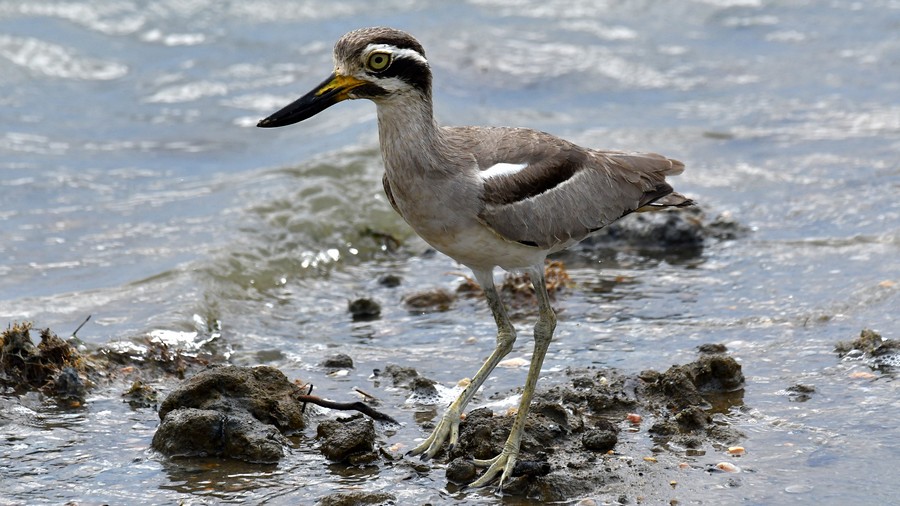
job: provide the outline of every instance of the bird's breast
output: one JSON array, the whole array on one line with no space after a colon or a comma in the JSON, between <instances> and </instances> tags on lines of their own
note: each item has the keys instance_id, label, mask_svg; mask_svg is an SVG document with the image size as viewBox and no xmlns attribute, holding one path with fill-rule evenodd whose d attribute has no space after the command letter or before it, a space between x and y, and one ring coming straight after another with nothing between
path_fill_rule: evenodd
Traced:
<instances>
[{"instance_id":1,"label":"bird's breast","mask_svg":"<svg viewBox=\"0 0 900 506\"><path fill-rule=\"evenodd\" d=\"M387 179L395 206L404 219L422 239L437 250L470 267L499 266L509 270L527 267L541 261L545 253L534 248L507 241L484 224L477 216L482 206L479 188L460 180L429 180L414 176L395 178L388 170Z\"/></svg>"}]
</instances>

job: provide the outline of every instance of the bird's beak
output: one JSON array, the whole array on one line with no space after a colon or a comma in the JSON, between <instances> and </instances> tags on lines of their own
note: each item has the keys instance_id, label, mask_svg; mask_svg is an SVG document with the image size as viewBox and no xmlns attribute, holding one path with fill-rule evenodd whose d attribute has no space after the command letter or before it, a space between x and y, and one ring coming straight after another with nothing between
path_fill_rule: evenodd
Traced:
<instances>
[{"instance_id":1,"label":"bird's beak","mask_svg":"<svg viewBox=\"0 0 900 506\"><path fill-rule=\"evenodd\" d=\"M257 127L268 128L286 126L308 119L329 107L341 101L348 99L351 91L367 83L354 77L333 73L328 78L307 94L266 118L259 121Z\"/></svg>"}]
</instances>

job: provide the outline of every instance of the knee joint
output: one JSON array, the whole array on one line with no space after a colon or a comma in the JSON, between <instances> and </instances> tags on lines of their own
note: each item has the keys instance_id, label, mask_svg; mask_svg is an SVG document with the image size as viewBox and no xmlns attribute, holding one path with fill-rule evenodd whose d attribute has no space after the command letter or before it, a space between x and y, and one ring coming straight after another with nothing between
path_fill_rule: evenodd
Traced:
<instances>
[{"instance_id":1,"label":"knee joint","mask_svg":"<svg viewBox=\"0 0 900 506\"><path fill-rule=\"evenodd\" d=\"M511 351L516 340L516 334L514 329L511 327L507 329L500 329L497 336L497 348L505 355Z\"/></svg>"}]
</instances>

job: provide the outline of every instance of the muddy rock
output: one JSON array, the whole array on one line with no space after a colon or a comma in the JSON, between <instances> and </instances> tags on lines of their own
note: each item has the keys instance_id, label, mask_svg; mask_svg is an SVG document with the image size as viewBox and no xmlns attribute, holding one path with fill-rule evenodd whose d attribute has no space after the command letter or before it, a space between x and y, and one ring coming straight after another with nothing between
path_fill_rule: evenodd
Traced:
<instances>
[{"instance_id":1,"label":"muddy rock","mask_svg":"<svg viewBox=\"0 0 900 506\"><path fill-rule=\"evenodd\" d=\"M417 292L404 297L403 302L407 309L414 312L440 312L449 310L455 300L455 296L448 291L440 288Z\"/></svg>"},{"instance_id":2,"label":"muddy rock","mask_svg":"<svg viewBox=\"0 0 900 506\"><path fill-rule=\"evenodd\" d=\"M373 299L369 298L358 298L348 303L348 309L354 322L377 320L381 316L381 307L379 303Z\"/></svg>"},{"instance_id":3,"label":"muddy rock","mask_svg":"<svg viewBox=\"0 0 900 506\"><path fill-rule=\"evenodd\" d=\"M158 402L159 392L152 387L138 380L133 382L131 387L122 394L123 400L129 404L133 408L151 408L156 409Z\"/></svg>"},{"instance_id":4,"label":"muddy rock","mask_svg":"<svg viewBox=\"0 0 900 506\"><path fill-rule=\"evenodd\" d=\"M372 420L361 416L356 416L348 418L324 421L317 426L317 436L321 441L320 450L329 460L354 464L364 464L376 459L378 455L374 453L375 445L375 430Z\"/></svg>"},{"instance_id":5,"label":"muddy rock","mask_svg":"<svg viewBox=\"0 0 900 506\"><path fill-rule=\"evenodd\" d=\"M401 366L393 364L389 364L382 370L375 370L375 375L376 377L390 380L393 386L408 386L414 378L420 377L418 372L414 368Z\"/></svg>"},{"instance_id":6,"label":"muddy rock","mask_svg":"<svg viewBox=\"0 0 900 506\"><path fill-rule=\"evenodd\" d=\"M411 394L414 399L425 400L434 399L438 398L438 392L436 388L436 382L433 380L419 376L414 378L409 382L408 387L411 391Z\"/></svg>"},{"instance_id":7,"label":"muddy rock","mask_svg":"<svg viewBox=\"0 0 900 506\"><path fill-rule=\"evenodd\" d=\"M182 408L169 412L155 434L152 441L153 448L170 457L203 457L210 456L227 457L254 463L277 463L284 455L284 449L289 443L274 426L265 424L244 413L227 413L208 409Z\"/></svg>"},{"instance_id":8,"label":"muddy rock","mask_svg":"<svg viewBox=\"0 0 900 506\"><path fill-rule=\"evenodd\" d=\"M654 212L635 213L628 215L604 228L574 247L576 251L593 251L611 248L621 249L623 247L633 248L651 255L657 253L669 255L692 256L699 254L708 240L732 240L746 236L751 229L739 223L733 216L725 212L710 219L700 206L696 205L691 207Z\"/></svg>"},{"instance_id":9,"label":"muddy rock","mask_svg":"<svg viewBox=\"0 0 900 506\"><path fill-rule=\"evenodd\" d=\"M185 349L175 345L171 345L165 340L153 335L145 335L132 340L109 343L100 349L93 355L94 359L105 363L106 369L117 369L116 364L129 368L137 368L147 375L157 375L161 372L182 379L189 375L203 370L211 364L223 361L223 356L217 351L214 339L208 338L206 343L198 349Z\"/></svg>"},{"instance_id":10,"label":"muddy rock","mask_svg":"<svg viewBox=\"0 0 900 506\"><path fill-rule=\"evenodd\" d=\"M458 484L467 484L472 482L476 479L477 473L477 468L472 460L464 457L458 457L449 462L446 469L446 476L449 481Z\"/></svg>"},{"instance_id":11,"label":"muddy rock","mask_svg":"<svg viewBox=\"0 0 900 506\"><path fill-rule=\"evenodd\" d=\"M72 406L79 406L84 403L88 389L86 384L75 367L68 366L61 369L52 381L50 388L46 390L59 400Z\"/></svg>"},{"instance_id":12,"label":"muddy rock","mask_svg":"<svg viewBox=\"0 0 900 506\"><path fill-rule=\"evenodd\" d=\"M484 460L492 458L502 450L502 446L509 434L512 417L495 417L493 411L488 408L481 408L470 411L460 425L460 435L458 444L449 454L450 458L464 457Z\"/></svg>"},{"instance_id":13,"label":"muddy rock","mask_svg":"<svg viewBox=\"0 0 900 506\"><path fill-rule=\"evenodd\" d=\"M793 402L804 402L812 398L812 394L816 391L814 386L806 385L798 383L787 388L786 391L790 400Z\"/></svg>"},{"instance_id":14,"label":"muddy rock","mask_svg":"<svg viewBox=\"0 0 900 506\"><path fill-rule=\"evenodd\" d=\"M618 431L598 428L586 430L582 436L582 444L586 449L598 452L607 452L613 450L618 441L617 432Z\"/></svg>"},{"instance_id":15,"label":"muddy rock","mask_svg":"<svg viewBox=\"0 0 900 506\"><path fill-rule=\"evenodd\" d=\"M277 462L283 455L286 442L282 434L289 434L304 427L302 405L293 398L304 391L301 387L291 382L278 370L267 366L249 367L223 366L210 368L195 375L170 393L160 406L159 415L162 422L153 439L153 447L167 456L219 456L255 462Z\"/></svg>"},{"instance_id":16,"label":"muddy rock","mask_svg":"<svg viewBox=\"0 0 900 506\"><path fill-rule=\"evenodd\" d=\"M394 274L385 274L380 276L377 281L379 285L388 288L394 288L400 286L403 282L401 276Z\"/></svg>"},{"instance_id":17,"label":"muddy rock","mask_svg":"<svg viewBox=\"0 0 900 506\"><path fill-rule=\"evenodd\" d=\"M696 431L704 429L712 422L712 418L708 413L698 406L689 406L680 411L674 416L674 420L682 431L687 432L692 431Z\"/></svg>"},{"instance_id":18,"label":"muddy rock","mask_svg":"<svg viewBox=\"0 0 900 506\"><path fill-rule=\"evenodd\" d=\"M362 506L371 505L394 504L396 500L396 496L386 492L376 492L354 491L352 492L340 492L326 496L320 499L317 504L320 506Z\"/></svg>"},{"instance_id":19,"label":"muddy rock","mask_svg":"<svg viewBox=\"0 0 900 506\"><path fill-rule=\"evenodd\" d=\"M671 251L676 249L691 250L698 250L702 248L706 234L703 225L703 214L697 207L676 210L642 213L634 213L609 225L584 241L576 249L589 249L624 244L643 250L664 250Z\"/></svg>"},{"instance_id":20,"label":"muddy rock","mask_svg":"<svg viewBox=\"0 0 900 506\"><path fill-rule=\"evenodd\" d=\"M348 355L340 353L325 358L319 366L332 369L349 369L354 367L352 358Z\"/></svg>"},{"instance_id":21,"label":"muddy rock","mask_svg":"<svg viewBox=\"0 0 900 506\"><path fill-rule=\"evenodd\" d=\"M900 367L900 341L889 339L885 339L878 333L869 329L863 329L858 338L852 341L841 341L836 344L835 351L841 358L852 359L860 359L867 363L871 368L878 370L888 370Z\"/></svg>"},{"instance_id":22,"label":"muddy rock","mask_svg":"<svg viewBox=\"0 0 900 506\"><path fill-rule=\"evenodd\" d=\"M727 352L727 348L724 344L716 343L708 343L700 345L696 348L699 353L706 353L710 354L723 353Z\"/></svg>"},{"instance_id":23,"label":"muddy rock","mask_svg":"<svg viewBox=\"0 0 900 506\"><path fill-rule=\"evenodd\" d=\"M740 364L730 356L719 354L710 354L704 353L694 362L685 365L673 366L663 374L656 373L651 371L642 373L642 377L651 390L664 394L670 407L677 409L704 404L703 394L729 392L741 389L744 381Z\"/></svg>"}]
</instances>

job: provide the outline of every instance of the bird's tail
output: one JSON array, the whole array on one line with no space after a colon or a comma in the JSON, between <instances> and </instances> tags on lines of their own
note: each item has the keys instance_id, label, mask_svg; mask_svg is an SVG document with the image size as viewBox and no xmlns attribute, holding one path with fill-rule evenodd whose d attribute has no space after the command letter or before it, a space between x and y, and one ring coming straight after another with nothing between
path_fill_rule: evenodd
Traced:
<instances>
[{"instance_id":1,"label":"bird's tail","mask_svg":"<svg viewBox=\"0 0 900 506\"><path fill-rule=\"evenodd\" d=\"M695 204L693 200L679 193L674 191L652 202L637 209L636 212L650 212L662 210L666 208L673 207L679 208L691 206Z\"/></svg>"}]
</instances>

